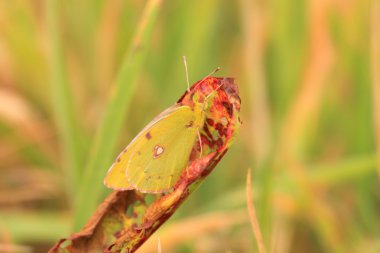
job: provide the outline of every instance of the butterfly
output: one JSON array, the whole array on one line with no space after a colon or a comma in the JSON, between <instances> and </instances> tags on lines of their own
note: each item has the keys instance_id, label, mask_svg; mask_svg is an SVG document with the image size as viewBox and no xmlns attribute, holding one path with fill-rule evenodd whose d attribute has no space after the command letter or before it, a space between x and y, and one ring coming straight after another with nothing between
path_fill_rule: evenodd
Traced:
<instances>
[{"instance_id":1,"label":"butterfly","mask_svg":"<svg viewBox=\"0 0 380 253\"><path fill-rule=\"evenodd\" d=\"M212 90L203 90L202 83L214 82L216 78L209 76L196 83L190 88L178 102L161 113L150 122L130 143L119 155L109 170L104 180L104 184L109 188L116 190L128 190L135 189L144 193L161 193L170 191L178 180L182 172L187 166L194 147L198 142L200 150L200 155L202 155L202 142L199 130L203 127L206 117L206 110L208 107L208 99L220 86L217 87ZM217 69L212 73L216 73Z\"/></svg>"}]
</instances>

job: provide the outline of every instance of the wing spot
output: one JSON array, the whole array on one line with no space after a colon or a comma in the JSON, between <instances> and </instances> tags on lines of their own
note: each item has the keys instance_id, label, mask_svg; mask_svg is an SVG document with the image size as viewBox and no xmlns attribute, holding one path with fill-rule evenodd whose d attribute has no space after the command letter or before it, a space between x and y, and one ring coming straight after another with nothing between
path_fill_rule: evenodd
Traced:
<instances>
[{"instance_id":1,"label":"wing spot","mask_svg":"<svg viewBox=\"0 0 380 253\"><path fill-rule=\"evenodd\" d=\"M147 132L145 136L149 141L152 137L150 132L149 132L148 133Z\"/></svg>"},{"instance_id":2,"label":"wing spot","mask_svg":"<svg viewBox=\"0 0 380 253\"><path fill-rule=\"evenodd\" d=\"M153 150L153 158L155 159L160 157L164 152L164 147L163 147L159 145L155 145L154 149Z\"/></svg>"},{"instance_id":3,"label":"wing spot","mask_svg":"<svg viewBox=\"0 0 380 253\"><path fill-rule=\"evenodd\" d=\"M116 161L119 163L120 163L121 159L118 157Z\"/></svg>"}]
</instances>

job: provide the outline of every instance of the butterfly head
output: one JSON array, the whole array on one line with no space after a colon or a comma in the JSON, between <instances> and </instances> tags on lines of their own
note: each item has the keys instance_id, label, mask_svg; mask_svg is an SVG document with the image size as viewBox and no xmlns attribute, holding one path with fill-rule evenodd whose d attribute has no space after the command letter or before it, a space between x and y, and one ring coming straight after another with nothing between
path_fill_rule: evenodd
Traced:
<instances>
[{"instance_id":1,"label":"butterfly head","mask_svg":"<svg viewBox=\"0 0 380 253\"><path fill-rule=\"evenodd\" d=\"M191 90L194 92L191 96L192 102L204 111L208 109L211 106L213 99L217 93L218 89L220 88L222 84L219 86L215 86L216 81L215 83L216 78L210 78L204 83L199 85L197 89Z\"/></svg>"},{"instance_id":2,"label":"butterfly head","mask_svg":"<svg viewBox=\"0 0 380 253\"><path fill-rule=\"evenodd\" d=\"M212 105L214 99L219 97L218 93L224 84L224 82L220 82L221 78L218 78L209 76L197 82L182 96L178 102L186 104L191 104L199 108L203 111L207 111Z\"/></svg>"}]
</instances>

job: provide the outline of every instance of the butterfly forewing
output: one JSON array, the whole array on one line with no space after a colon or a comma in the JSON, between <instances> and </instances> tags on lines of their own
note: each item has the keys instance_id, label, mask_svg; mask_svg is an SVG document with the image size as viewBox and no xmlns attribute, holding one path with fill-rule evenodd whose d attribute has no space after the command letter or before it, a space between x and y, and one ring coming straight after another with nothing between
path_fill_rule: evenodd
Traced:
<instances>
[{"instance_id":1,"label":"butterfly forewing","mask_svg":"<svg viewBox=\"0 0 380 253\"><path fill-rule=\"evenodd\" d=\"M137 143L141 143L140 138L144 139L144 135L153 128L157 125L158 127L161 123L160 122L164 120L177 110L181 110L181 106L175 105L170 107L161 113L146 126L131 142L119 155L111 167L108 171L106 176L104 180L104 183L106 186L115 190L127 190L135 188L129 182L126 177L126 169L130 158Z\"/></svg>"},{"instance_id":2,"label":"butterfly forewing","mask_svg":"<svg viewBox=\"0 0 380 253\"><path fill-rule=\"evenodd\" d=\"M152 128L146 129L144 133L137 139L127 165L126 174L127 179L131 185L138 190L144 192L156 193L168 191L175 184L183 170L187 165L192 148L197 138L197 130L194 122L199 122L200 115L196 113L188 106L182 106L172 112L163 120L156 123Z\"/></svg>"}]
</instances>

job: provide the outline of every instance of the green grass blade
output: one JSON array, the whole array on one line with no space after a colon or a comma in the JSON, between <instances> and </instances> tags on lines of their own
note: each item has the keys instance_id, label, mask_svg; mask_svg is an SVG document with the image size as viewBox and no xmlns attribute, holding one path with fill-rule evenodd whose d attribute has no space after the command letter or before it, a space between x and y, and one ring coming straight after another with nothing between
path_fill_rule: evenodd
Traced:
<instances>
[{"instance_id":1,"label":"green grass blade","mask_svg":"<svg viewBox=\"0 0 380 253\"><path fill-rule=\"evenodd\" d=\"M50 62L51 70L51 82L52 98L55 111L55 119L60 135L61 148L63 149L63 157L66 175L67 183L69 190L69 194L73 194L78 184L78 179L81 166L81 157L82 159L80 144L80 134L76 116L74 112L73 99L67 78L63 54L62 42L59 34L60 28L58 22L59 13L58 12L58 5L56 0L49 1L46 1L46 5L48 25L48 34L50 43L51 57Z\"/></svg>"},{"instance_id":2,"label":"green grass blade","mask_svg":"<svg viewBox=\"0 0 380 253\"><path fill-rule=\"evenodd\" d=\"M67 217L65 217L60 213L49 212L31 213L6 212L2 211L0 214L0 226L9 234L13 241L17 243L29 242L53 242L59 239L64 235L69 233L69 223Z\"/></svg>"},{"instance_id":3,"label":"green grass blade","mask_svg":"<svg viewBox=\"0 0 380 253\"><path fill-rule=\"evenodd\" d=\"M80 228L95 209L100 195L104 188L102 180L114 157L114 149L116 145L118 136L125 118L134 89L136 81L148 48L149 40L156 18L158 10L161 4L162 0L150 0L146 6L139 25L131 45L127 52L115 82L115 88L112 93L109 103L106 109L105 115L96 138L94 149L92 155L86 168L86 173L84 176L81 190L76 201L75 220L74 229Z\"/></svg>"},{"instance_id":4,"label":"green grass blade","mask_svg":"<svg viewBox=\"0 0 380 253\"><path fill-rule=\"evenodd\" d=\"M312 171L308 172L309 178L313 183L319 183L328 186L334 186L363 178L375 172L376 170L376 155L370 154L366 154L368 155L363 155L336 163L328 165L313 166Z\"/></svg>"}]
</instances>

